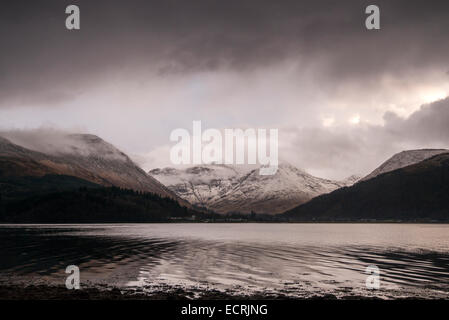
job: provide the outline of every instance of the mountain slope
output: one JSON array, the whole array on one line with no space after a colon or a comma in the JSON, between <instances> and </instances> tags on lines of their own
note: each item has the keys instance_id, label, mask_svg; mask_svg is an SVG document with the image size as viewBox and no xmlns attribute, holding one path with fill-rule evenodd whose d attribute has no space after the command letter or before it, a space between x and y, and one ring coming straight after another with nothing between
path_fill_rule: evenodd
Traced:
<instances>
[{"instance_id":1,"label":"mountain slope","mask_svg":"<svg viewBox=\"0 0 449 320\"><path fill-rule=\"evenodd\" d=\"M157 169L151 170L150 174L180 196L195 205L205 207L220 213L250 213L277 214L294 207L309 200L318 195L330 192L336 189L353 183L355 177L345 182L340 182L318 178L286 163L281 163L275 175L259 175L258 169L243 169L237 166L219 165L204 165L192 167L182 170L171 168Z\"/></svg>"},{"instance_id":2,"label":"mountain slope","mask_svg":"<svg viewBox=\"0 0 449 320\"><path fill-rule=\"evenodd\" d=\"M41 141L33 142L33 150L17 144L5 138L0 138L0 177L29 176L43 176L48 174L73 176L97 184L105 186L114 186L157 194L163 197L169 197L180 201L184 205L188 205L185 201L180 199L173 193L156 180L151 177L135 164L122 152L97 136L81 134L69 134L61 136L56 142L48 143ZM19 138L17 142L21 142ZM43 150L41 152L35 150Z\"/></svg>"},{"instance_id":3,"label":"mountain slope","mask_svg":"<svg viewBox=\"0 0 449 320\"><path fill-rule=\"evenodd\" d=\"M293 221L341 221L382 220L425 221L434 220L449 221L449 153L444 153L432 157L416 164L382 174L366 181L362 181L351 187L339 189L329 194L322 195L285 213L285 217Z\"/></svg>"},{"instance_id":4,"label":"mountain slope","mask_svg":"<svg viewBox=\"0 0 449 320\"><path fill-rule=\"evenodd\" d=\"M418 150L411 150L403 151L394 155L389 159L382 164L372 172L361 180L362 181L368 180L377 176L383 173L389 172L398 169L420 162L433 156L438 154L445 153L449 152L449 150L441 149L420 149Z\"/></svg>"},{"instance_id":5,"label":"mountain slope","mask_svg":"<svg viewBox=\"0 0 449 320\"><path fill-rule=\"evenodd\" d=\"M184 170L180 170L172 168L156 169L150 171L149 174L185 200L194 205L214 210L218 208L209 205L220 198L230 189L237 185L241 176L245 174L246 170L240 170L236 167L224 165L211 165L207 166L203 165L188 168Z\"/></svg>"},{"instance_id":6,"label":"mountain slope","mask_svg":"<svg viewBox=\"0 0 449 320\"><path fill-rule=\"evenodd\" d=\"M74 190L69 190L33 195L23 199L4 199L0 196L0 222L15 223L108 223L121 222L125 223L138 222L158 222L181 218L190 219L194 216L202 217L200 213L179 205L178 201L168 198L163 198L157 195L112 187L103 187L89 188L84 187ZM45 178L34 178L38 180Z\"/></svg>"},{"instance_id":7,"label":"mountain slope","mask_svg":"<svg viewBox=\"0 0 449 320\"><path fill-rule=\"evenodd\" d=\"M80 188L100 188L101 186L76 177L63 175L52 175L48 174L41 177L33 176L0 177L0 199L4 201L24 200L32 196L42 195L50 193L76 190Z\"/></svg>"}]
</instances>

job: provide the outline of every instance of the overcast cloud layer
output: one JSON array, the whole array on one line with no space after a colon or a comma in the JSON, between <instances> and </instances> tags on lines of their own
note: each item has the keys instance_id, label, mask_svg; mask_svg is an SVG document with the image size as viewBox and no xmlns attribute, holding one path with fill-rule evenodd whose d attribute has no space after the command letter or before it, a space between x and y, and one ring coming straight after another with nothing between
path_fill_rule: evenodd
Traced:
<instances>
[{"instance_id":1,"label":"overcast cloud layer","mask_svg":"<svg viewBox=\"0 0 449 320\"><path fill-rule=\"evenodd\" d=\"M130 154L138 155L147 168L168 164L169 133L178 126L191 130L192 120L202 120L205 126L218 128L253 127L280 128L281 157L315 174L336 178L355 173L367 173L387 157L406 148L448 147L449 107L447 100L421 106L446 97L449 92L449 2L445 1L247 1L214 1L210 0L174 1L20 1L3 1L0 15L0 126L2 130L50 127L97 134ZM381 8L381 31L369 31L364 28L365 6L375 3ZM65 30L65 6L77 3L81 10L81 31Z\"/></svg>"}]
</instances>

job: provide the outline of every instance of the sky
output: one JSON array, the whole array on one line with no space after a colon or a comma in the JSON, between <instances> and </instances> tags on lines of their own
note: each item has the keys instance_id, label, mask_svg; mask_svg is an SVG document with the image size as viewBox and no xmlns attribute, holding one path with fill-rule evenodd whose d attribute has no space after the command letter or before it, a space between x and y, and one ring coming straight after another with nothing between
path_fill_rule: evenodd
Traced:
<instances>
[{"instance_id":1,"label":"sky","mask_svg":"<svg viewBox=\"0 0 449 320\"><path fill-rule=\"evenodd\" d=\"M1 1L0 27L0 130L40 130L55 129L96 134L128 154L146 169L170 165L170 132L178 127L192 131L192 121L201 120L204 128L277 128L279 132L279 157L317 176L338 179L354 174L367 174L392 155L405 149L426 148L449 148L449 18L449 1L331 1L215 0L43 1ZM78 4L81 14L81 30L65 29L65 6ZM380 7L380 30L367 30L365 8L372 3Z\"/></svg>"}]
</instances>

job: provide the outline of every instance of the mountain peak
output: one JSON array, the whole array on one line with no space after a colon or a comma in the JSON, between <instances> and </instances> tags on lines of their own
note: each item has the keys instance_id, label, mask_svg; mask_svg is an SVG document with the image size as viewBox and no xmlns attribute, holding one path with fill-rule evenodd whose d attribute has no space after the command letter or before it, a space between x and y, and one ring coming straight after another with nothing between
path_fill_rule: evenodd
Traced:
<instances>
[{"instance_id":1,"label":"mountain peak","mask_svg":"<svg viewBox=\"0 0 449 320\"><path fill-rule=\"evenodd\" d=\"M409 221L413 222L422 221L430 222L442 221L447 222L449 218L448 212L449 200L447 196L449 192L449 153L441 153L402 169L392 170L373 179L358 183L353 186L335 191L325 196L320 196L285 213L285 217L293 221L392 221ZM424 151L436 151L428 149Z\"/></svg>"},{"instance_id":2,"label":"mountain peak","mask_svg":"<svg viewBox=\"0 0 449 320\"><path fill-rule=\"evenodd\" d=\"M114 146L95 135L89 134L71 134L54 131L20 131L5 133L0 139L0 157L4 158L4 168L0 167L0 173L11 175L41 176L47 174L52 174L72 176L105 186L114 186L141 191L156 193L164 197L168 197L178 200L183 204L188 204L183 200L179 199L175 194L146 173L132 161L129 157ZM12 168L16 168L15 172Z\"/></svg>"},{"instance_id":3,"label":"mountain peak","mask_svg":"<svg viewBox=\"0 0 449 320\"><path fill-rule=\"evenodd\" d=\"M233 212L248 213L252 212L274 214L282 212L323 193L327 193L341 187L346 186L348 182L339 182L315 177L300 169L286 162L281 162L275 175L259 175L259 168L254 166L222 165L217 164L192 166L184 169L165 168L161 169L153 169L149 173L167 187L192 204L208 208L220 213L229 213Z\"/></svg>"},{"instance_id":4,"label":"mountain peak","mask_svg":"<svg viewBox=\"0 0 449 320\"><path fill-rule=\"evenodd\" d=\"M414 150L405 150L397 153L383 163L377 168L368 175L360 180L363 181L368 180L373 178L381 174L388 172L418 163L436 155L449 152L449 150L445 149L416 149Z\"/></svg>"},{"instance_id":5,"label":"mountain peak","mask_svg":"<svg viewBox=\"0 0 449 320\"><path fill-rule=\"evenodd\" d=\"M87 142L88 143L105 143L105 141L96 135L92 134L88 134L76 133L74 134L67 134L67 136L72 138Z\"/></svg>"}]
</instances>

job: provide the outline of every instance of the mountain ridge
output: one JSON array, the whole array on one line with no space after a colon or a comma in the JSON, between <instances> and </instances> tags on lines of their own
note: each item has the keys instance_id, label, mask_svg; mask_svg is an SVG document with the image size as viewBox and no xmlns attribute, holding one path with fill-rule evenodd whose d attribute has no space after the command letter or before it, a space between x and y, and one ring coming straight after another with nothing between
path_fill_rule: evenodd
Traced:
<instances>
[{"instance_id":1,"label":"mountain ridge","mask_svg":"<svg viewBox=\"0 0 449 320\"><path fill-rule=\"evenodd\" d=\"M434 156L438 154L445 153L449 152L449 150L443 149L433 149L427 148L425 149L419 149L405 150L395 154L391 157L385 161L378 167L369 174L361 179L360 181L368 180L377 176L383 173L389 172L398 169L420 162Z\"/></svg>"},{"instance_id":2,"label":"mountain ridge","mask_svg":"<svg viewBox=\"0 0 449 320\"><path fill-rule=\"evenodd\" d=\"M42 176L50 174L74 176L105 187L113 186L158 194L163 197L167 197L177 200L183 205L189 205L185 200L181 199L174 193L146 173L131 160L127 155L97 136L88 134L68 134L61 137L64 148L58 150L58 146L46 145L41 146L46 153L23 147L4 137L0 137L0 176L6 177L17 176ZM54 152L51 151L51 147L55 148Z\"/></svg>"},{"instance_id":3,"label":"mountain ridge","mask_svg":"<svg viewBox=\"0 0 449 320\"><path fill-rule=\"evenodd\" d=\"M343 188L324 195L319 196L306 203L285 212L283 216L291 221L359 221L363 220L384 221L449 221L449 162L449 152L435 155L423 161L391 171L386 172L368 180L361 181L350 187Z\"/></svg>"},{"instance_id":4,"label":"mountain ridge","mask_svg":"<svg viewBox=\"0 0 449 320\"><path fill-rule=\"evenodd\" d=\"M219 213L241 213L278 214L301 203L305 202L320 194L332 191L340 187L352 184L356 180L353 176L352 181L335 181L316 177L283 161L279 166L275 175L260 176L257 168L243 168L236 166L211 164L193 166L183 169L177 169L169 167L152 169L149 173L181 197L195 205L204 207Z\"/></svg>"}]
</instances>

